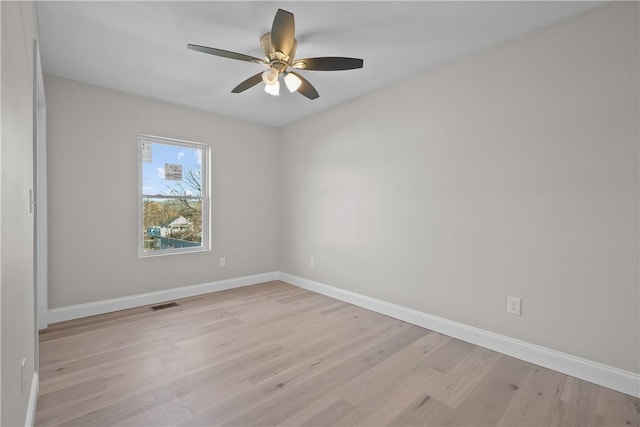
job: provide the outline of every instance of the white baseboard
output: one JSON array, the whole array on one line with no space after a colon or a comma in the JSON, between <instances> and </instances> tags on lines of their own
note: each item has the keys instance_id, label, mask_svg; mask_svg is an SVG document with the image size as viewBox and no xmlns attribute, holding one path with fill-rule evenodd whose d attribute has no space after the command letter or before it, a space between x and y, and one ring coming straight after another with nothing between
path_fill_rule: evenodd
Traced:
<instances>
[{"instance_id":1,"label":"white baseboard","mask_svg":"<svg viewBox=\"0 0 640 427\"><path fill-rule=\"evenodd\" d=\"M49 324L127 309L151 304L155 304L172 300L189 297L261 283L276 280L278 276L277 272L266 273L223 280L213 282L182 287L136 295L99 301L48 310L48 320Z\"/></svg>"},{"instance_id":2,"label":"white baseboard","mask_svg":"<svg viewBox=\"0 0 640 427\"><path fill-rule=\"evenodd\" d=\"M578 378L636 397L640 397L640 375L526 342L428 314L412 309L321 283L285 273L278 272L279 279L290 284L349 303L431 330L468 342L541 366Z\"/></svg>"},{"instance_id":3,"label":"white baseboard","mask_svg":"<svg viewBox=\"0 0 640 427\"><path fill-rule=\"evenodd\" d=\"M34 372L30 391L25 422L25 427L33 427L35 419L36 411L37 400L39 389L39 377L37 372Z\"/></svg>"}]
</instances>

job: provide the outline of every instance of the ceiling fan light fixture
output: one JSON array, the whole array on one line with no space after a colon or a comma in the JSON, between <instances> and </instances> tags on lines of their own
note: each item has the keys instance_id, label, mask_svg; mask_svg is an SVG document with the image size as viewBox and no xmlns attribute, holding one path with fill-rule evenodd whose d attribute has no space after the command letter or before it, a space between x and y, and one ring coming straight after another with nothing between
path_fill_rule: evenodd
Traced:
<instances>
[{"instance_id":1,"label":"ceiling fan light fixture","mask_svg":"<svg viewBox=\"0 0 640 427\"><path fill-rule=\"evenodd\" d=\"M276 79L275 83L265 85L265 92L273 96L279 96L280 86L278 79L277 81Z\"/></svg>"},{"instance_id":2,"label":"ceiling fan light fixture","mask_svg":"<svg viewBox=\"0 0 640 427\"><path fill-rule=\"evenodd\" d=\"M278 83L278 80L279 75L278 71L272 68L268 69L262 73L262 79L264 83L268 86L276 85L274 84Z\"/></svg>"},{"instance_id":3,"label":"ceiling fan light fixture","mask_svg":"<svg viewBox=\"0 0 640 427\"><path fill-rule=\"evenodd\" d=\"M300 86L302 82L298 76L292 73L287 73L285 76L284 80L287 87L290 92L294 92L297 91Z\"/></svg>"},{"instance_id":4,"label":"ceiling fan light fixture","mask_svg":"<svg viewBox=\"0 0 640 427\"><path fill-rule=\"evenodd\" d=\"M237 60L256 63L268 67L263 72L259 72L246 79L232 89L231 93L240 93L257 85L262 81L266 84L265 91L272 96L278 96L280 92L280 75L282 75L285 84L290 92L297 92L310 100L318 99L319 95L313 85L302 76L294 72L287 72L288 68L322 71L333 71L358 69L363 67L363 59L344 57L318 57L299 59L295 59L297 44L295 37L295 21L293 13L278 8L270 31L261 36L260 43L265 57L261 58L239 53L211 47L191 44L186 45L190 49L216 56Z\"/></svg>"}]
</instances>

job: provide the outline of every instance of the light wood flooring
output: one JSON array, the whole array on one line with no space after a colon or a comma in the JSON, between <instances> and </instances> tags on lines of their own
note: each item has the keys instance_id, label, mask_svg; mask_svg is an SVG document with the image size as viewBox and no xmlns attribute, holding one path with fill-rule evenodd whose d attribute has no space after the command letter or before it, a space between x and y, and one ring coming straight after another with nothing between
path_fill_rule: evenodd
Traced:
<instances>
[{"instance_id":1,"label":"light wood flooring","mask_svg":"<svg viewBox=\"0 0 640 427\"><path fill-rule=\"evenodd\" d=\"M197 425L202 426L333 426L361 425L366 426L639 426L640 402L638 399L351 305L280 282L268 283L180 300L178 306L157 311L144 307L51 325L40 335L40 392L37 405L36 425L115 426Z\"/></svg>"}]
</instances>

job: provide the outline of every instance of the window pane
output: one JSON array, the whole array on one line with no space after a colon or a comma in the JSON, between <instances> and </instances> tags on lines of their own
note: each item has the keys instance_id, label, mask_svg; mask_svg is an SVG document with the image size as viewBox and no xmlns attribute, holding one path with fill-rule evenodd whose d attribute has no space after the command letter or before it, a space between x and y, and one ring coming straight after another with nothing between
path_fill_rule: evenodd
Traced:
<instances>
[{"instance_id":1,"label":"window pane","mask_svg":"<svg viewBox=\"0 0 640 427\"><path fill-rule=\"evenodd\" d=\"M202 156L203 152L202 148L166 144L155 142L144 142L149 145L143 157L142 169L142 193L146 195L177 195L202 196Z\"/></svg>"},{"instance_id":2,"label":"window pane","mask_svg":"<svg viewBox=\"0 0 640 427\"><path fill-rule=\"evenodd\" d=\"M138 137L139 163L139 210L141 229L139 233L138 256L144 256L183 253L210 249L209 236L209 182L209 157L208 146L200 143L143 135Z\"/></svg>"},{"instance_id":3,"label":"window pane","mask_svg":"<svg viewBox=\"0 0 640 427\"><path fill-rule=\"evenodd\" d=\"M144 252L166 249L172 249L202 246L202 201L198 199L162 198L143 198L143 226Z\"/></svg>"}]
</instances>

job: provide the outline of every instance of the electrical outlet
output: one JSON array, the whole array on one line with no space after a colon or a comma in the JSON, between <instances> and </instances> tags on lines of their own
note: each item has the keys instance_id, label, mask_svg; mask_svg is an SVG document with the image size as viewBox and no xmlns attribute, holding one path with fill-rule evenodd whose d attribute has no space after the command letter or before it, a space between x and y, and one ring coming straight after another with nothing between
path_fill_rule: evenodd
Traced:
<instances>
[{"instance_id":1,"label":"electrical outlet","mask_svg":"<svg viewBox=\"0 0 640 427\"><path fill-rule=\"evenodd\" d=\"M31 215L34 211L35 200L34 199L34 193L33 189L30 188L29 191L29 212Z\"/></svg>"},{"instance_id":2,"label":"electrical outlet","mask_svg":"<svg viewBox=\"0 0 640 427\"><path fill-rule=\"evenodd\" d=\"M509 296L507 300L507 313L519 316L521 315L521 299L516 297L513 297Z\"/></svg>"},{"instance_id":3,"label":"electrical outlet","mask_svg":"<svg viewBox=\"0 0 640 427\"><path fill-rule=\"evenodd\" d=\"M219 260L219 267L226 267L226 257L220 257Z\"/></svg>"},{"instance_id":4,"label":"electrical outlet","mask_svg":"<svg viewBox=\"0 0 640 427\"><path fill-rule=\"evenodd\" d=\"M309 267L313 268L314 266L315 268L315 259L314 257L310 257L309 260Z\"/></svg>"},{"instance_id":5,"label":"electrical outlet","mask_svg":"<svg viewBox=\"0 0 640 427\"><path fill-rule=\"evenodd\" d=\"M26 375L25 373L26 359L27 358L23 357L21 363L21 394L24 395L25 388L26 384Z\"/></svg>"}]
</instances>

